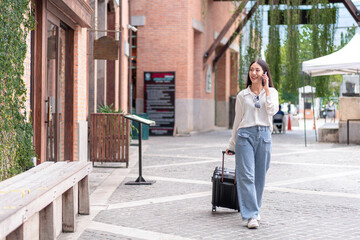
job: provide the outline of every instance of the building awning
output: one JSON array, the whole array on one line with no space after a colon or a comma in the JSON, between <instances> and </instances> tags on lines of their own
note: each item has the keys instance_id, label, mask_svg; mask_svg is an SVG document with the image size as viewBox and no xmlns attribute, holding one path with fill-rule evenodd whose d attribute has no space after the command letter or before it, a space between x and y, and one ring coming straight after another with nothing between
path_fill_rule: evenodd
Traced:
<instances>
[{"instance_id":1,"label":"building awning","mask_svg":"<svg viewBox=\"0 0 360 240\"><path fill-rule=\"evenodd\" d=\"M77 24L84 28L91 28L91 16L94 12L90 5L84 0L54 0L52 1L50 0L52 4L64 13L70 18Z\"/></svg>"}]
</instances>

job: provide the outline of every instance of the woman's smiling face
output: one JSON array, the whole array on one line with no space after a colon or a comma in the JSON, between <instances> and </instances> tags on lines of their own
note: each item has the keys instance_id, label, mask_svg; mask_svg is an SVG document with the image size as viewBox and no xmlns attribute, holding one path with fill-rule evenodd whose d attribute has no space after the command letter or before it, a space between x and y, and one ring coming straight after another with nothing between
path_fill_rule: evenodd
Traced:
<instances>
[{"instance_id":1,"label":"woman's smiling face","mask_svg":"<svg viewBox=\"0 0 360 240\"><path fill-rule=\"evenodd\" d=\"M262 68L259 64L255 62L250 66L249 75L250 78L252 83L262 83L262 76L264 73L263 69Z\"/></svg>"}]
</instances>

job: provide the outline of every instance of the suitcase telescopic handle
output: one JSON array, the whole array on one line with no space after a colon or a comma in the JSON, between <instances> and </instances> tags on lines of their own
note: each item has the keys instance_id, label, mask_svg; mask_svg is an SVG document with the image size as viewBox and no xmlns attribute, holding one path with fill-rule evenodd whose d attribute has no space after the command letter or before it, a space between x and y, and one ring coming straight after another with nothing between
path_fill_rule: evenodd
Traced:
<instances>
[{"instance_id":1,"label":"suitcase telescopic handle","mask_svg":"<svg viewBox=\"0 0 360 240\"><path fill-rule=\"evenodd\" d=\"M222 151L222 172L221 181L223 184L224 172L224 158L226 151ZM236 169L235 171L234 184L236 184ZM232 151L233 155L234 154L236 153Z\"/></svg>"}]
</instances>

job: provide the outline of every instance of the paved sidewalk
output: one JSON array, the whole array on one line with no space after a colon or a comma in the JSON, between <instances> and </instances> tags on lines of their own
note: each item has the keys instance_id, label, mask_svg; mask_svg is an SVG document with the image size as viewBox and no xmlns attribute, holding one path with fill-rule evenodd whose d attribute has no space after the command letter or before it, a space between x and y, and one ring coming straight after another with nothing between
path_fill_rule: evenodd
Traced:
<instances>
[{"instance_id":1,"label":"paved sidewalk","mask_svg":"<svg viewBox=\"0 0 360 240\"><path fill-rule=\"evenodd\" d=\"M304 146L304 129L300 126L283 134L274 134L272 161L267 177L267 183L264 195L260 228L256 230L249 230L241 219L241 215L235 211L218 207L217 212L211 212L211 176L215 166L221 165L221 152L226 147L231 131L226 129L220 129L210 132L193 134L186 137L153 137L144 142L143 159L143 175L146 180L156 180L156 184L149 186L132 186L124 185L125 182L136 179L138 175L137 156L137 147L131 147L130 169L120 168L95 168L90 176L91 190L91 215L78 217L78 228L76 233L60 235L59 239L233 239L360 239L360 145L349 145L316 143L312 129L307 132L308 146ZM227 157L226 162L227 167L234 167L234 157Z\"/></svg>"}]
</instances>

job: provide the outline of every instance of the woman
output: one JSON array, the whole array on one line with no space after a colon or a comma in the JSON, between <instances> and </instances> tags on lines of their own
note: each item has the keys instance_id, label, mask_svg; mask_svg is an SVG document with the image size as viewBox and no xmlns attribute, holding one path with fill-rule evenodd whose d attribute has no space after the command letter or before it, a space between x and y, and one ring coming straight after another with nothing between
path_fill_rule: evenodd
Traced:
<instances>
[{"instance_id":1,"label":"woman","mask_svg":"<svg viewBox=\"0 0 360 240\"><path fill-rule=\"evenodd\" d=\"M248 228L255 228L259 227L260 216L259 214L265 182L265 176L270 164L271 148L272 117L277 113L279 104L278 93L273 84L268 66L266 62L262 60L256 60L250 64L247 82L247 88L239 92L236 99L235 110L235 116L232 134L226 154L232 155L235 150L237 185L239 204L243 220L248 220L247 224Z\"/></svg>"}]
</instances>

